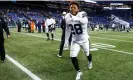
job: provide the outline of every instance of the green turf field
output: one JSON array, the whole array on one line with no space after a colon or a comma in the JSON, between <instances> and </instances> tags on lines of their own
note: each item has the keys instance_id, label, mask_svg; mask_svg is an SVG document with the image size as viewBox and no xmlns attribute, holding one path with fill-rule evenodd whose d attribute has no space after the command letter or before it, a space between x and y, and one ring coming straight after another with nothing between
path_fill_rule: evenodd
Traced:
<instances>
[{"instance_id":1,"label":"green turf field","mask_svg":"<svg viewBox=\"0 0 133 80\"><path fill-rule=\"evenodd\" d=\"M7 39L5 39L5 46L7 54L29 70L37 76L43 80L75 80L75 77L76 73L74 68L69 57L69 51L64 51L63 57L61 58L56 57L60 43L60 41L53 40L47 41L46 40L45 36L46 37L44 33L37 33L37 31L34 33L27 33L23 30L23 28L21 33L16 32L16 29L11 28L13 29L10 29L11 33L11 38ZM91 31L89 32L90 36L90 40L91 44L92 44L92 48L96 48L93 44L99 43L102 44L106 44L116 46L112 48L104 46L105 47L99 47L97 51L91 51L91 53L93 57L93 68L92 70L88 70L87 65L87 60L81 49L79 56L78 54L80 68L83 73L83 79L81 80L133 80L133 32L129 32L129 33L125 32L121 32L103 31ZM2 64L1 62L0 65L0 80L32 80L29 76L17 67L10 61L6 58L6 63ZM61 29L57 29L55 35L55 39L60 39L61 33Z\"/></svg>"}]
</instances>

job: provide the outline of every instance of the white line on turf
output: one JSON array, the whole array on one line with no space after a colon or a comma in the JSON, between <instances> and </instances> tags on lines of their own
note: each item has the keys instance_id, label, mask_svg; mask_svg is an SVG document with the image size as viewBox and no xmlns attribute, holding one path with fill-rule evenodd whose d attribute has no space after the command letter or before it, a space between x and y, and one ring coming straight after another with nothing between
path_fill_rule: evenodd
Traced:
<instances>
[{"instance_id":1,"label":"white line on turf","mask_svg":"<svg viewBox=\"0 0 133 80\"><path fill-rule=\"evenodd\" d=\"M133 43L133 41L129 41L116 39L105 38L99 37L91 37L94 38L103 39L107 40L111 40L124 42L128 42Z\"/></svg>"},{"instance_id":2,"label":"white line on turf","mask_svg":"<svg viewBox=\"0 0 133 80\"><path fill-rule=\"evenodd\" d=\"M131 36L131 34L127 35L121 35L121 36L117 34L111 34L105 33L107 34L103 34L101 35L110 36L118 37L125 38L133 38L133 37L129 37ZM92 33L89 35L98 34L102 34L100 33Z\"/></svg>"},{"instance_id":3,"label":"white line on turf","mask_svg":"<svg viewBox=\"0 0 133 80\"><path fill-rule=\"evenodd\" d=\"M128 35L126 36L122 36L109 34L105 34L103 35L110 36L118 37L125 38L133 38L133 37L129 37Z\"/></svg>"},{"instance_id":4,"label":"white line on turf","mask_svg":"<svg viewBox=\"0 0 133 80\"><path fill-rule=\"evenodd\" d=\"M43 38L48 38L46 37L45 37L38 35L26 33L21 33L21 34L33 36ZM57 41L62 41L59 39L53 39ZM11 32L14 33L19 33L17 32Z\"/></svg>"},{"instance_id":5,"label":"white line on turf","mask_svg":"<svg viewBox=\"0 0 133 80\"><path fill-rule=\"evenodd\" d=\"M116 52L127 54L133 55L133 53L129 52L128 52L117 50L106 48L101 48L99 49L103 49Z\"/></svg>"},{"instance_id":6,"label":"white line on turf","mask_svg":"<svg viewBox=\"0 0 133 80\"><path fill-rule=\"evenodd\" d=\"M131 41L123 40L115 39L111 38L113 39L107 38L97 37L93 37L89 36L92 38L96 38L100 39L111 40L124 42L128 42L133 43L133 41ZM58 35L62 35L60 33L56 33Z\"/></svg>"},{"instance_id":7,"label":"white line on turf","mask_svg":"<svg viewBox=\"0 0 133 80\"><path fill-rule=\"evenodd\" d=\"M19 63L15 60L6 54L6 58L9 60L15 65L19 68L24 72L30 76L33 80L41 80L41 79L30 71Z\"/></svg>"},{"instance_id":8,"label":"white line on turf","mask_svg":"<svg viewBox=\"0 0 133 80\"><path fill-rule=\"evenodd\" d=\"M47 37L42 37L42 36L29 34L23 33L20 34L24 34L37 37L45 38ZM97 51L99 49L93 48L91 48L90 51ZM59 39L54 39L54 40L58 41L62 41Z\"/></svg>"},{"instance_id":9,"label":"white line on turf","mask_svg":"<svg viewBox=\"0 0 133 80\"><path fill-rule=\"evenodd\" d=\"M132 56L133 53L129 52L128 52L117 50L105 48L100 48L103 49L116 52L128 54L131 54ZM36 35L25 33L21 33L21 34L33 36L37 37L46 38L46 37ZM54 40L60 41L60 39L56 39ZM15 31L14 33L16 33Z\"/></svg>"}]
</instances>

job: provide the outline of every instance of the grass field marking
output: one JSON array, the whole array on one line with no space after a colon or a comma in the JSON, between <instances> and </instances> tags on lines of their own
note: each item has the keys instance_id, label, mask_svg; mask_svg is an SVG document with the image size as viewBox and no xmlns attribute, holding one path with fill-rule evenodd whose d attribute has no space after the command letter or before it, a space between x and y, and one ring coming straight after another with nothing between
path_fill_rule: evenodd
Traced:
<instances>
[{"instance_id":1,"label":"grass field marking","mask_svg":"<svg viewBox=\"0 0 133 80\"><path fill-rule=\"evenodd\" d=\"M117 37L128 38L133 38L133 37L126 36L122 36L109 34L104 34L104 35Z\"/></svg>"},{"instance_id":2,"label":"grass field marking","mask_svg":"<svg viewBox=\"0 0 133 80\"><path fill-rule=\"evenodd\" d=\"M15 60L6 54L6 58L19 68L28 75L34 80L41 80L41 79L30 71L19 63Z\"/></svg>"},{"instance_id":3,"label":"grass field marking","mask_svg":"<svg viewBox=\"0 0 133 80\"><path fill-rule=\"evenodd\" d=\"M112 51L121 53L133 55L133 53L129 52L128 52L117 50L106 48L99 48L102 49Z\"/></svg>"},{"instance_id":4,"label":"grass field marking","mask_svg":"<svg viewBox=\"0 0 133 80\"><path fill-rule=\"evenodd\" d=\"M114 34L101 34L104 35L117 37L128 38L133 38L133 37L129 37L129 35L123 36L118 35ZM100 34L98 33L92 33L89 35L94 34Z\"/></svg>"},{"instance_id":5,"label":"grass field marking","mask_svg":"<svg viewBox=\"0 0 133 80\"><path fill-rule=\"evenodd\" d=\"M22 33L20 34L24 34L37 37L46 38L48 37L44 37L37 35L30 34L24 33ZM97 51L99 49L95 48L91 48L90 51ZM53 40L62 41L59 39L55 39Z\"/></svg>"},{"instance_id":6,"label":"grass field marking","mask_svg":"<svg viewBox=\"0 0 133 80\"><path fill-rule=\"evenodd\" d=\"M33 34L25 33L20 33L23 34L33 36L37 37L46 38L48 37L45 37ZM62 41L59 39L55 39L54 37L54 40L58 41ZM14 32L12 33L16 33L18 32Z\"/></svg>"},{"instance_id":7,"label":"grass field marking","mask_svg":"<svg viewBox=\"0 0 133 80\"><path fill-rule=\"evenodd\" d=\"M95 43L91 44L93 46L91 47L102 48L115 48L116 46L108 44L100 43Z\"/></svg>"},{"instance_id":8,"label":"grass field marking","mask_svg":"<svg viewBox=\"0 0 133 80\"><path fill-rule=\"evenodd\" d=\"M133 43L133 41L121 40L117 39L113 39L100 37L96 37L88 36L91 38L95 38L108 40L112 40L124 42L128 42ZM58 35L62 35L60 33L56 33Z\"/></svg>"},{"instance_id":9,"label":"grass field marking","mask_svg":"<svg viewBox=\"0 0 133 80\"><path fill-rule=\"evenodd\" d=\"M99 49L97 48L91 48L90 51L97 51Z\"/></svg>"},{"instance_id":10,"label":"grass field marking","mask_svg":"<svg viewBox=\"0 0 133 80\"><path fill-rule=\"evenodd\" d=\"M110 31L100 31L102 30L98 31L94 31L88 30L89 33L95 34L104 33L102 34L106 33L104 34L113 32L116 33L126 33L128 32L124 32L114 31L116 32L112 31L108 30ZM130 32L132 32L131 30ZM92 33L93 32L95 33Z\"/></svg>"},{"instance_id":11,"label":"grass field marking","mask_svg":"<svg viewBox=\"0 0 133 80\"><path fill-rule=\"evenodd\" d=\"M101 43L95 43L91 45L93 46L91 47L96 47L97 48L106 50L113 51L121 53L129 54L133 55L133 53L123 51L111 49L109 48L115 48L115 46L114 45L110 45Z\"/></svg>"},{"instance_id":12,"label":"grass field marking","mask_svg":"<svg viewBox=\"0 0 133 80\"><path fill-rule=\"evenodd\" d=\"M122 53L129 54L133 55L133 53L123 51L111 49L105 48L101 48L99 49L103 49L116 52ZM39 35L30 34L30 36L41 37L41 38L45 38L47 37L37 36ZM28 34L26 33L22 33L20 34L29 35L29 32ZM55 40L60 41L59 39L55 39ZM18 32L13 32L16 33Z\"/></svg>"},{"instance_id":13,"label":"grass field marking","mask_svg":"<svg viewBox=\"0 0 133 80\"><path fill-rule=\"evenodd\" d=\"M94 38L103 39L108 40L112 40L117 41L126 42L133 43L133 41L129 41L116 39L105 38L99 37L91 37Z\"/></svg>"}]
</instances>

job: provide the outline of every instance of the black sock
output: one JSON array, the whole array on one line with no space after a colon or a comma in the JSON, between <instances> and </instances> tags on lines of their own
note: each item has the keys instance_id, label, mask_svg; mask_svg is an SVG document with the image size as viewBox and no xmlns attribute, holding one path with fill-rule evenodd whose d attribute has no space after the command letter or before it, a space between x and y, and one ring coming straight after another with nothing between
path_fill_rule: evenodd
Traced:
<instances>
[{"instance_id":1,"label":"black sock","mask_svg":"<svg viewBox=\"0 0 133 80\"><path fill-rule=\"evenodd\" d=\"M49 33L46 33L48 40L49 38Z\"/></svg>"},{"instance_id":2,"label":"black sock","mask_svg":"<svg viewBox=\"0 0 133 80\"><path fill-rule=\"evenodd\" d=\"M87 57L90 63L91 60L92 62L92 55L90 53L88 57L87 55Z\"/></svg>"},{"instance_id":3,"label":"black sock","mask_svg":"<svg viewBox=\"0 0 133 80\"><path fill-rule=\"evenodd\" d=\"M78 61L77 57L71 57L72 63L74 66L76 70L76 71L80 71L78 63Z\"/></svg>"},{"instance_id":4,"label":"black sock","mask_svg":"<svg viewBox=\"0 0 133 80\"><path fill-rule=\"evenodd\" d=\"M54 38L54 34L51 34L52 40Z\"/></svg>"}]
</instances>

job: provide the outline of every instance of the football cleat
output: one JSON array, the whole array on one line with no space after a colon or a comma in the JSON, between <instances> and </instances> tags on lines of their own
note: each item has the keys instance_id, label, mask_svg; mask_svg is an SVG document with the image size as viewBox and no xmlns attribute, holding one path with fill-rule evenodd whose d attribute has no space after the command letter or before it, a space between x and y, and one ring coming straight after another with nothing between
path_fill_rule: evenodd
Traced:
<instances>
[{"instance_id":1,"label":"football cleat","mask_svg":"<svg viewBox=\"0 0 133 80\"><path fill-rule=\"evenodd\" d=\"M58 54L57 57L61 58L62 56Z\"/></svg>"},{"instance_id":2,"label":"football cleat","mask_svg":"<svg viewBox=\"0 0 133 80\"><path fill-rule=\"evenodd\" d=\"M92 62L88 62L88 68L91 69L92 69Z\"/></svg>"},{"instance_id":3,"label":"football cleat","mask_svg":"<svg viewBox=\"0 0 133 80\"><path fill-rule=\"evenodd\" d=\"M78 70L76 77L76 80L81 80L81 76L83 75L81 71L80 73Z\"/></svg>"},{"instance_id":4,"label":"football cleat","mask_svg":"<svg viewBox=\"0 0 133 80\"><path fill-rule=\"evenodd\" d=\"M0 62L5 63L5 61L3 60Z\"/></svg>"}]
</instances>

